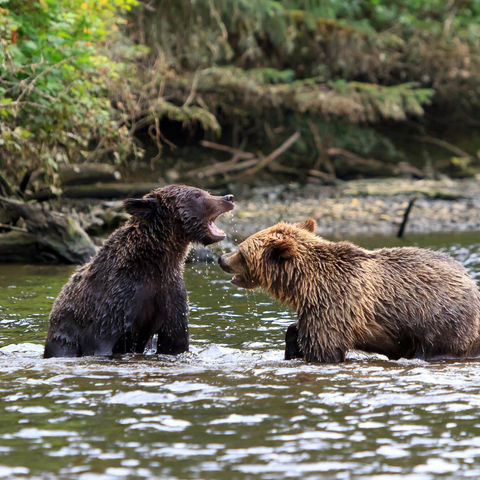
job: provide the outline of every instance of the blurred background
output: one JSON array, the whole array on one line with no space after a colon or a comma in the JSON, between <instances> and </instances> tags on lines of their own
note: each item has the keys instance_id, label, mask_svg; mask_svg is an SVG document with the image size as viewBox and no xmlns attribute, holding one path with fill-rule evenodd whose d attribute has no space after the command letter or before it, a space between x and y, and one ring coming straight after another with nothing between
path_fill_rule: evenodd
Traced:
<instances>
[{"instance_id":1,"label":"blurred background","mask_svg":"<svg viewBox=\"0 0 480 480\"><path fill-rule=\"evenodd\" d=\"M336 179L397 175L422 177L474 175L478 170L480 86L480 2L476 0L395 1L391 0L258 0L137 1L133 0L87 1L79 0L51 1L4 0L0 2L0 119L1 167L5 182L33 193L48 187L57 195L72 165L98 163L114 165L126 179L158 182L187 181L214 188L231 182L280 181L290 180L330 182Z\"/></svg>"},{"instance_id":2,"label":"blurred background","mask_svg":"<svg viewBox=\"0 0 480 480\"><path fill-rule=\"evenodd\" d=\"M253 189L263 188L267 199L273 201L277 191L310 189L318 200L324 187L344 185L350 180L384 178L431 181L465 178L475 180L480 168L480 0L408 0L401 2L390 0L190 0L163 1L111 0L0 0L0 193L11 198L53 202L54 208L73 215L90 234L97 234L95 221L83 219L79 204L67 208L66 199L118 199L146 193L153 187L169 183L186 183L247 198ZM455 183L453 190L427 191L429 196L448 198L466 190ZM1 223L22 229L17 213L1 213ZM352 197L370 194L371 190L354 187ZM121 220L118 210L108 227L113 229ZM390 206L373 216L390 215ZM345 191L328 195L345 198ZM403 211L408 196L398 204ZM280 211L273 218L284 218Z\"/></svg>"}]
</instances>

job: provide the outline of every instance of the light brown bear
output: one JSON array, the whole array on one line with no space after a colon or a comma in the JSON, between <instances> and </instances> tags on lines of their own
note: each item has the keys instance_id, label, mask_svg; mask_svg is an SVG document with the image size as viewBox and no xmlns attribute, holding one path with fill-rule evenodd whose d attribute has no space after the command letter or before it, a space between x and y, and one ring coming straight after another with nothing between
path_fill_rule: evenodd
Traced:
<instances>
[{"instance_id":1,"label":"light brown bear","mask_svg":"<svg viewBox=\"0 0 480 480\"><path fill-rule=\"evenodd\" d=\"M292 306L298 314L298 321L288 327L286 338L285 359L300 357L312 362L344 362L347 350L354 349L383 354L392 359L416 357L426 359L443 356L465 357L480 354L480 294L473 280L459 263L445 254L429 250L410 247L386 248L370 251L348 242L332 242L315 235L315 220L308 219L299 224L280 223L253 235L240 244L237 251L220 257L219 263L223 270L234 275L232 283L244 288L263 288L275 298Z\"/></svg>"}]
</instances>

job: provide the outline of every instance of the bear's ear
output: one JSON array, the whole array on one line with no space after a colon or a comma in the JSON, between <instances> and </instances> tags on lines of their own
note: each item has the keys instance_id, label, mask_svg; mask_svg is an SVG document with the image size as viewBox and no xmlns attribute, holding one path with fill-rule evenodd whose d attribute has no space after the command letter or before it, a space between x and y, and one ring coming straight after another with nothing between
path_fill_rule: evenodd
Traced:
<instances>
[{"instance_id":1,"label":"bear's ear","mask_svg":"<svg viewBox=\"0 0 480 480\"><path fill-rule=\"evenodd\" d=\"M284 237L282 238L277 238L271 239L268 243L266 248L268 256L272 259L277 260L281 259L285 260L293 258L297 254L298 248L294 238Z\"/></svg>"},{"instance_id":2,"label":"bear's ear","mask_svg":"<svg viewBox=\"0 0 480 480\"><path fill-rule=\"evenodd\" d=\"M312 217L308 218L302 222L295 224L295 226L301 229L303 229L312 233L314 233L316 228L316 222Z\"/></svg>"},{"instance_id":3,"label":"bear's ear","mask_svg":"<svg viewBox=\"0 0 480 480\"><path fill-rule=\"evenodd\" d=\"M123 206L126 212L138 218L146 218L153 214L155 210L158 206L158 200L153 197L149 197L145 198L129 198L123 201Z\"/></svg>"}]
</instances>

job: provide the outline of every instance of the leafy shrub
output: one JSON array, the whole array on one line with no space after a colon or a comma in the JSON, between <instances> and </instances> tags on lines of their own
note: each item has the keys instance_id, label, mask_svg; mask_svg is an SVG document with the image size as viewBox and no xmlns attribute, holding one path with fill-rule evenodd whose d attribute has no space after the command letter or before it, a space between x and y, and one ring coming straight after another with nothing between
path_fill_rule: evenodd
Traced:
<instances>
[{"instance_id":1,"label":"leafy shrub","mask_svg":"<svg viewBox=\"0 0 480 480\"><path fill-rule=\"evenodd\" d=\"M106 82L121 82L123 64L112 59L106 52L121 34L120 27L124 21L119 12L128 10L136 4L135 0L0 0L0 141L2 152L0 168L16 181L27 171L41 166L53 180L59 163L99 158L107 154L116 159L124 158L131 149L129 133L125 126L121 127L109 99Z\"/></svg>"}]
</instances>

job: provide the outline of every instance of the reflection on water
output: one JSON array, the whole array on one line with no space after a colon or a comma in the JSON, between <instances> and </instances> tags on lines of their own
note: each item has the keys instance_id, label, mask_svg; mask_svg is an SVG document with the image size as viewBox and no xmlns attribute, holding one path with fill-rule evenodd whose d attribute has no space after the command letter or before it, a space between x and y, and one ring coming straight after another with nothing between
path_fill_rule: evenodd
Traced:
<instances>
[{"instance_id":1,"label":"reflection on water","mask_svg":"<svg viewBox=\"0 0 480 480\"><path fill-rule=\"evenodd\" d=\"M351 352L346 363L339 365L310 365L298 360L289 363L283 360L283 336L287 325L295 319L293 313L261 293L255 294L236 289L216 266L187 268L186 280L190 295L191 352L176 357L149 355L115 358L41 359L51 302L73 269L64 267L0 266L0 395L1 401L0 442L0 478L150 479L161 478L275 479L279 478L409 480L480 478L480 360L428 362L417 360L387 361L384 357ZM480 274L480 251L476 243L480 235L461 244L463 236L446 240L441 236L420 241L448 252L461 261L477 279ZM361 242L371 248L368 239Z\"/></svg>"}]
</instances>

